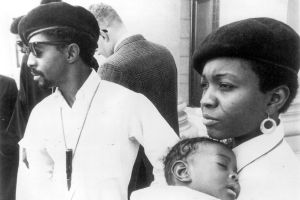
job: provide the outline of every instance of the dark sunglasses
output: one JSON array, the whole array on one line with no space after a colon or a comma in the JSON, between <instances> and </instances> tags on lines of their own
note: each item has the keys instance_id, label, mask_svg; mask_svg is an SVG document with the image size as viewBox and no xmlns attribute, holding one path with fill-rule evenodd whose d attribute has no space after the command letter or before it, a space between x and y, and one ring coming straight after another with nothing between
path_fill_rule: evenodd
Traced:
<instances>
[{"instance_id":1,"label":"dark sunglasses","mask_svg":"<svg viewBox=\"0 0 300 200\"><path fill-rule=\"evenodd\" d=\"M46 42L36 42L28 43L28 47L22 47L25 49L25 53L29 55L31 53L36 57L38 57L40 51L36 49L37 45L43 44L48 45L66 45L69 43L64 42L48 41Z\"/></svg>"}]
</instances>

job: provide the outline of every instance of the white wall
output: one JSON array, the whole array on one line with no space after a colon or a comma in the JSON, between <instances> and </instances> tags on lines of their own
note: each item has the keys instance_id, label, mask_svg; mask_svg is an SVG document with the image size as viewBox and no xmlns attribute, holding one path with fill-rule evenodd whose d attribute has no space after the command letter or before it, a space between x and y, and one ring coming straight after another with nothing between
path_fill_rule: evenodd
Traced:
<instances>
[{"instance_id":1,"label":"white wall","mask_svg":"<svg viewBox=\"0 0 300 200\"><path fill-rule=\"evenodd\" d=\"M11 67L11 63L10 59L11 53L12 47L11 49L9 30L10 26L9 22L9 18L7 14L6 9L3 7L0 8L0 13L2 13L0 17L0 53L1 59L0 74L10 76L12 77L13 73L13 69Z\"/></svg>"},{"instance_id":2,"label":"white wall","mask_svg":"<svg viewBox=\"0 0 300 200\"><path fill-rule=\"evenodd\" d=\"M268 17L276 19L283 22L287 22L287 16L288 0L220 0L220 26L236 21L248 18L259 17Z\"/></svg>"},{"instance_id":3,"label":"white wall","mask_svg":"<svg viewBox=\"0 0 300 200\"><path fill-rule=\"evenodd\" d=\"M0 11L0 49L1 61L0 74L12 77L18 80L19 74L18 75L19 70L16 68L15 47L15 37L10 32L10 26L12 22L12 19L18 17L27 13L31 9L39 4L41 2L38 0L32 0L28 1L20 0L8 0L10 1L1 2Z\"/></svg>"}]
</instances>

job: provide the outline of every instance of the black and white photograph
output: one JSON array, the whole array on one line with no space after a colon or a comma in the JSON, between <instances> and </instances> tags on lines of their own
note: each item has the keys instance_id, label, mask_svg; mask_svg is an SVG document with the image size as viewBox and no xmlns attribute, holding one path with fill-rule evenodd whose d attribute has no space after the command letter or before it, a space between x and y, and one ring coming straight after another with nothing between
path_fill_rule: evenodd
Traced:
<instances>
[{"instance_id":1,"label":"black and white photograph","mask_svg":"<svg viewBox=\"0 0 300 200\"><path fill-rule=\"evenodd\" d=\"M0 10L0 50L2 61L0 69L0 200L253 200L300 200L300 96L299 92L300 76L300 0L29 0L3 0Z\"/></svg>"}]
</instances>

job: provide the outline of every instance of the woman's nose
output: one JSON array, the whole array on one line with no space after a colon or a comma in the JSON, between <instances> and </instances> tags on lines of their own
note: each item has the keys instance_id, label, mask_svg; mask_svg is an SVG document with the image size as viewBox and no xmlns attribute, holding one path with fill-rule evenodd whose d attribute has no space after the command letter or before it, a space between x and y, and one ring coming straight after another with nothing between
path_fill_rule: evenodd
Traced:
<instances>
[{"instance_id":1,"label":"woman's nose","mask_svg":"<svg viewBox=\"0 0 300 200\"><path fill-rule=\"evenodd\" d=\"M211 90L213 89L208 88L207 90L202 93L202 97L200 101L201 107L215 107L217 103L217 98L215 96L213 91Z\"/></svg>"},{"instance_id":2,"label":"woman's nose","mask_svg":"<svg viewBox=\"0 0 300 200\"><path fill-rule=\"evenodd\" d=\"M238 174L234 173L233 173L229 175L229 178L234 180L234 181L238 182L239 180Z\"/></svg>"}]
</instances>

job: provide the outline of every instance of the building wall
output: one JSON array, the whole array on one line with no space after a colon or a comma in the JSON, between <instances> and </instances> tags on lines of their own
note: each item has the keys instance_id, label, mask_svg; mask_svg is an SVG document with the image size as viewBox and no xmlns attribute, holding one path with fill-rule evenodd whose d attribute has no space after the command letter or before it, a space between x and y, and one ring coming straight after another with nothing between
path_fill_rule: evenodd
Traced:
<instances>
[{"instance_id":1,"label":"building wall","mask_svg":"<svg viewBox=\"0 0 300 200\"><path fill-rule=\"evenodd\" d=\"M0 37L0 44L1 48L0 49L1 61L0 74L5 76L14 77L14 70L16 67L15 51L15 43L13 34L10 33L10 27L12 20L10 16L7 11L7 7L1 5L0 8Z\"/></svg>"},{"instance_id":2,"label":"building wall","mask_svg":"<svg viewBox=\"0 0 300 200\"><path fill-rule=\"evenodd\" d=\"M191 0L181 0L181 4L180 23L180 54L178 70L178 80L179 88L178 95L182 97L184 102L189 102L189 75L190 53L190 40L191 34L190 36L191 28Z\"/></svg>"},{"instance_id":3,"label":"building wall","mask_svg":"<svg viewBox=\"0 0 300 200\"><path fill-rule=\"evenodd\" d=\"M35 7L39 4L41 0L32 0L28 1L18 0L12 0L8 1L5 1L5 3L2 3L0 7L0 44L1 48L0 49L1 61L0 74L4 75L9 76L17 80L18 84L19 74L19 68L17 68L16 52L15 45L15 37L10 31L10 26L13 21L13 18L20 17L18 16L24 15L30 10Z\"/></svg>"},{"instance_id":4,"label":"building wall","mask_svg":"<svg viewBox=\"0 0 300 200\"><path fill-rule=\"evenodd\" d=\"M300 99L299 88L298 90L298 94L296 98L289 109L282 117L282 119L286 133L285 138L288 142L300 160ZM287 15L287 22L285 22L289 25L300 35L300 5L299 0L289 0L288 2ZM300 84L300 73L298 73L298 81Z\"/></svg>"},{"instance_id":5,"label":"building wall","mask_svg":"<svg viewBox=\"0 0 300 200\"><path fill-rule=\"evenodd\" d=\"M287 22L287 10L288 0L220 0L220 15L219 19L220 19L219 25L222 26L232 22L249 18L258 17L268 17L276 19L283 22Z\"/></svg>"}]
</instances>

